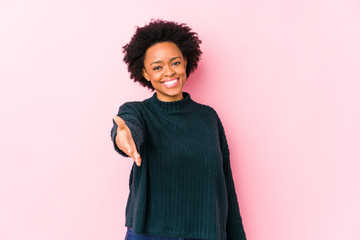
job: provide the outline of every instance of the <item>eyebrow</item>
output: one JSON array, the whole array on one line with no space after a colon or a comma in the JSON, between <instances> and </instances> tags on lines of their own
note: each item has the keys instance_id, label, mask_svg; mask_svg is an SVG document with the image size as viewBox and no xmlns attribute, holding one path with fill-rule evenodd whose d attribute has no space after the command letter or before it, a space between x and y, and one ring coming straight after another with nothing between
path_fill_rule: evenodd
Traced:
<instances>
[{"instance_id":1,"label":"eyebrow","mask_svg":"<svg viewBox=\"0 0 360 240\"><path fill-rule=\"evenodd\" d=\"M151 66L153 64L160 63L163 61L159 60L154 62L153 62L149 65ZM176 57L174 57L170 59L170 61L174 61L173 60L181 57L178 56Z\"/></svg>"}]
</instances>

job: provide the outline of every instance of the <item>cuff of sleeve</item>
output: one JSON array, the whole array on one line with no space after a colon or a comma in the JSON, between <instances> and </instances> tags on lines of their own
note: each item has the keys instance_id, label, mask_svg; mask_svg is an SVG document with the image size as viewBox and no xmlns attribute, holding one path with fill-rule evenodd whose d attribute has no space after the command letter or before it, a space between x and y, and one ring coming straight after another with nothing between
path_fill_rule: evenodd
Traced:
<instances>
[{"instance_id":1,"label":"cuff of sleeve","mask_svg":"<svg viewBox=\"0 0 360 240\"><path fill-rule=\"evenodd\" d=\"M242 220L243 219L234 219L232 220L228 219L227 226L227 240L246 240L246 236L243 225Z\"/></svg>"},{"instance_id":2,"label":"cuff of sleeve","mask_svg":"<svg viewBox=\"0 0 360 240\"><path fill-rule=\"evenodd\" d=\"M130 130L137 149L138 153L140 153L140 146L142 145L143 141L143 134L141 128L135 124L134 124L131 122L125 120L126 125L128 126ZM117 147L115 139L116 138L117 130L118 126L113 120L114 124L113 128L111 132L111 137L113 142L114 148L118 153L125 157L130 157Z\"/></svg>"},{"instance_id":3,"label":"cuff of sleeve","mask_svg":"<svg viewBox=\"0 0 360 240\"><path fill-rule=\"evenodd\" d=\"M113 132L116 134L112 134L112 139L115 151L119 153L121 155L125 157L130 157L121 150L117 147L115 139L116 138L117 126L116 124L115 124Z\"/></svg>"}]
</instances>

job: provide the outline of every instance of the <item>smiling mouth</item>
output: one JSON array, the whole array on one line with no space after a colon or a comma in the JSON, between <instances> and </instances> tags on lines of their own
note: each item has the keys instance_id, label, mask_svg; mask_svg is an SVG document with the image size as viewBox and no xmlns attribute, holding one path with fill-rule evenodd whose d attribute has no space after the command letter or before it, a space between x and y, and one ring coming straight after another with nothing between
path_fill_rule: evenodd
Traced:
<instances>
[{"instance_id":1,"label":"smiling mouth","mask_svg":"<svg viewBox=\"0 0 360 240\"><path fill-rule=\"evenodd\" d=\"M179 82L179 78L175 78L177 79L173 79L162 82L162 83L165 87L170 88L177 86Z\"/></svg>"}]
</instances>

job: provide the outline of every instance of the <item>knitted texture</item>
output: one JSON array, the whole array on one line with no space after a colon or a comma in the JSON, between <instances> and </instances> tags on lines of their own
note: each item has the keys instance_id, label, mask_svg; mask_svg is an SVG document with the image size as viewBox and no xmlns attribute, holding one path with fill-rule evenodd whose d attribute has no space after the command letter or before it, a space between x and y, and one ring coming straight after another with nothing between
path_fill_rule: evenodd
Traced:
<instances>
[{"instance_id":1,"label":"knitted texture","mask_svg":"<svg viewBox=\"0 0 360 240\"><path fill-rule=\"evenodd\" d=\"M223 126L215 110L210 107L193 101L188 93L183 92L184 98L178 101L170 102L162 102L156 96L156 92L152 97L140 102L128 102L120 106L118 114L126 123L131 132L142 161L140 168L134 163L131 170L129 181L129 194L126 209L126 226L131 228L135 233L157 236L184 238L193 238L213 240L242 240L246 239L231 170L228 146ZM123 156L128 157L114 144L118 126L113 121L114 125L111 131L111 136L115 150Z\"/></svg>"}]
</instances>

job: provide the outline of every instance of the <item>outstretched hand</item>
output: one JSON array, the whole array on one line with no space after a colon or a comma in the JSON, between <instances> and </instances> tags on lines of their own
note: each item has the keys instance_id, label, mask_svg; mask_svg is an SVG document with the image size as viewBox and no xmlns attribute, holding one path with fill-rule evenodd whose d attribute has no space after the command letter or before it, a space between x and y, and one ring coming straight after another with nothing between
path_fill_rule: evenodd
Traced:
<instances>
[{"instance_id":1,"label":"outstretched hand","mask_svg":"<svg viewBox=\"0 0 360 240\"><path fill-rule=\"evenodd\" d=\"M117 134L115 140L117 147L134 160L137 166L141 166L141 160L140 155L137 151L136 146L134 141L130 130L123 119L118 116L114 116L114 120L118 127L117 130Z\"/></svg>"}]
</instances>

